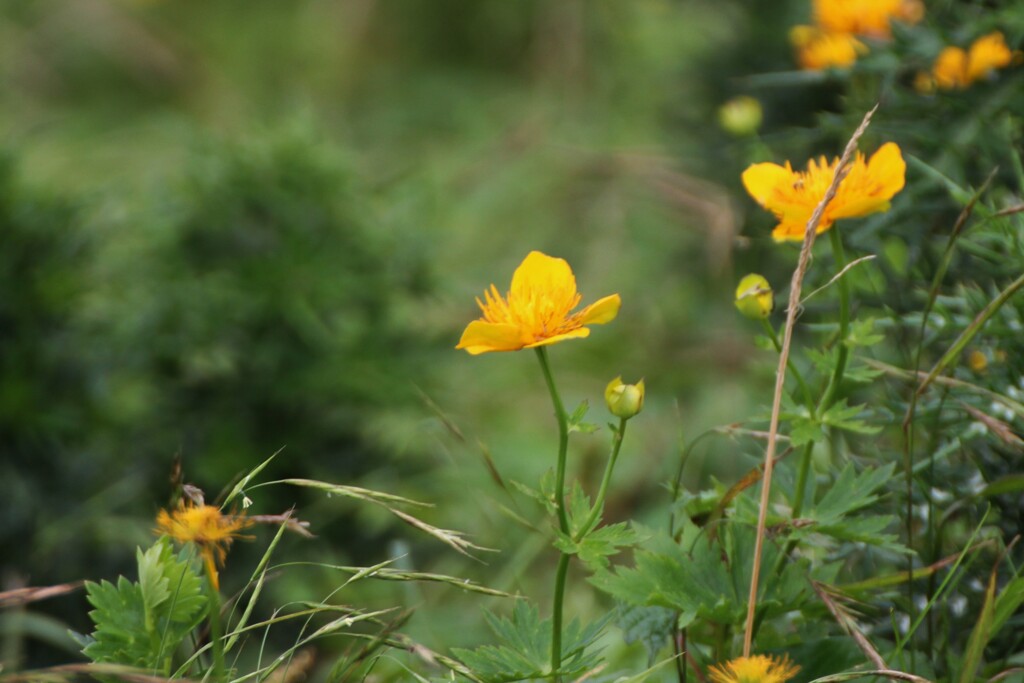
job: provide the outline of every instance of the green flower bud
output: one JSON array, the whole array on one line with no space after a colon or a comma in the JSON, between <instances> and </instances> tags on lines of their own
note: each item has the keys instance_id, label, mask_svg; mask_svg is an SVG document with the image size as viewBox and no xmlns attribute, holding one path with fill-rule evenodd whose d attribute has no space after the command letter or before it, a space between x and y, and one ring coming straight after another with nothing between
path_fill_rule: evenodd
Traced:
<instances>
[{"instance_id":1,"label":"green flower bud","mask_svg":"<svg viewBox=\"0 0 1024 683\"><path fill-rule=\"evenodd\" d=\"M628 419L636 415L641 411L643 406L645 389L643 379L635 384L624 384L620 376L612 380L607 386L605 392L605 398L608 409L614 415L623 419Z\"/></svg>"},{"instance_id":2,"label":"green flower bud","mask_svg":"<svg viewBox=\"0 0 1024 683\"><path fill-rule=\"evenodd\" d=\"M721 106L718 111L718 116L721 127L729 133L739 137L756 134L761 125L763 117L761 103L757 100L748 96L739 96L730 100Z\"/></svg>"},{"instance_id":3,"label":"green flower bud","mask_svg":"<svg viewBox=\"0 0 1024 683\"><path fill-rule=\"evenodd\" d=\"M767 280L759 274L750 274L741 279L736 291L735 305L744 316L751 319L763 319L768 317L774 308L773 291Z\"/></svg>"}]
</instances>

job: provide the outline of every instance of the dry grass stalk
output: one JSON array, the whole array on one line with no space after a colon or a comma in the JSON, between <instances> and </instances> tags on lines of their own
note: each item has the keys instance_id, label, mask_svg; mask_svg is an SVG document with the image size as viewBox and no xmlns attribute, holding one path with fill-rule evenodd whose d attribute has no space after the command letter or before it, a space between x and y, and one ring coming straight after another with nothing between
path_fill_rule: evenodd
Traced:
<instances>
[{"instance_id":1,"label":"dry grass stalk","mask_svg":"<svg viewBox=\"0 0 1024 683\"><path fill-rule=\"evenodd\" d=\"M763 545L766 529L766 520L777 440L782 397L794 326L800 307L800 297L802 284L811 260L811 251L823 212L835 195L839 185L849 172L850 165L857 148L857 142L868 126L873 115L877 109L877 105L864 115L861 123L851 137L836 168L834 177L824 196L812 214L807 224L797 266L792 277L787 308L787 314L777 371L766 453L752 572L744 637L743 655L750 657Z\"/></svg>"}]
</instances>

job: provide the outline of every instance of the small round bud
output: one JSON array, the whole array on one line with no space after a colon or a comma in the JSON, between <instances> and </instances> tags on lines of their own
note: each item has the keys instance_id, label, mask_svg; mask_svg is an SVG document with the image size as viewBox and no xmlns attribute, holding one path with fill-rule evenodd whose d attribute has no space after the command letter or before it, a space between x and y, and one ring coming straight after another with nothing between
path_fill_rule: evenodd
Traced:
<instances>
[{"instance_id":1,"label":"small round bud","mask_svg":"<svg viewBox=\"0 0 1024 683\"><path fill-rule=\"evenodd\" d=\"M741 279L736 291L735 305L744 316L751 319L763 319L768 317L774 308L773 290L767 280L759 274L750 274Z\"/></svg>"},{"instance_id":2,"label":"small round bud","mask_svg":"<svg viewBox=\"0 0 1024 683\"><path fill-rule=\"evenodd\" d=\"M624 384L620 376L612 380L607 386L605 392L605 398L608 409L614 415L623 419L628 419L636 415L642 410L643 406L645 389L643 379L635 384Z\"/></svg>"},{"instance_id":3,"label":"small round bud","mask_svg":"<svg viewBox=\"0 0 1024 683\"><path fill-rule=\"evenodd\" d=\"M762 123L763 117L761 104L757 99L747 96L737 96L723 104L718 111L719 123L724 130L733 135L739 137L756 134Z\"/></svg>"}]
</instances>

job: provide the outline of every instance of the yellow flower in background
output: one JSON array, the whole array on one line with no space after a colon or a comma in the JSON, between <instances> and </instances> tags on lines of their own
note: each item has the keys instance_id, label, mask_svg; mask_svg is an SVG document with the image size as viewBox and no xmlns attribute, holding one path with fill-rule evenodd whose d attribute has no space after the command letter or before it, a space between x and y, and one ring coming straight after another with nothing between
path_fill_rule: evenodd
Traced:
<instances>
[{"instance_id":1,"label":"yellow flower in background","mask_svg":"<svg viewBox=\"0 0 1024 683\"><path fill-rule=\"evenodd\" d=\"M484 296L484 300L476 299L484 315L467 326L456 349L464 349L472 355L495 351L510 351L547 345L570 339L587 337L590 332L586 325L608 323L616 317L621 304L620 296L616 294L605 297L575 313L571 313L581 300L572 270L565 260L549 256L538 251L532 251L514 272L509 293L503 298L493 283Z\"/></svg>"},{"instance_id":2,"label":"yellow flower in background","mask_svg":"<svg viewBox=\"0 0 1024 683\"><path fill-rule=\"evenodd\" d=\"M774 214L780 221L771 234L776 241L802 241L807 223L832 181L838 161L838 157L830 163L822 158L809 161L807 171L794 171L788 161L784 167L773 163L753 164L742 175L742 181L747 191L760 205ZM841 183L833 199L825 209L817 229L819 234L829 229L836 220L863 216L888 209L893 196L904 187L906 165L898 146L891 142L883 145L867 160L858 152L845 179Z\"/></svg>"},{"instance_id":3,"label":"yellow flower in background","mask_svg":"<svg viewBox=\"0 0 1024 683\"><path fill-rule=\"evenodd\" d=\"M891 38L891 21L897 20L912 24L920 21L924 13L924 6L920 0L813 0L813 12L815 23L823 32L835 34L851 34L883 39Z\"/></svg>"},{"instance_id":4,"label":"yellow flower in background","mask_svg":"<svg viewBox=\"0 0 1024 683\"><path fill-rule=\"evenodd\" d=\"M161 509L156 520L156 532L168 536L181 543L194 543L198 548L206 569L207 575L214 590L219 590L218 564L223 565L228 549L240 530L251 525L251 521L240 515L223 515L217 507L208 505L198 505L182 502L172 513Z\"/></svg>"},{"instance_id":5,"label":"yellow flower in background","mask_svg":"<svg viewBox=\"0 0 1024 683\"><path fill-rule=\"evenodd\" d=\"M852 66L860 55L867 53L867 46L850 33L829 33L812 26L800 26L792 27L789 35L791 43L796 50L798 63L802 69L818 71L830 68L843 68Z\"/></svg>"},{"instance_id":6,"label":"yellow flower in background","mask_svg":"<svg viewBox=\"0 0 1024 683\"><path fill-rule=\"evenodd\" d=\"M946 47L941 51L933 65L930 81L921 80L922 85L927 84L942 89L962 89L988 76L994 70L1004 68L1021 61L1022 52L1010 50L1002 33L997 31L977 39L966 51L961 48L953 46Z\"/></svg>"},{"instance_id":7,"label":"yellow flower in background","mask_svg":"<svg viewBox=\"0 0 1024 683\"><path fill-rule=\"evenodd\" d=\"M975 349L970 352L967 359L968 365L973 372L980 373L985 372L988 366L988 360L986 356L982 351Z\"/></svg>"},{"instance_id":8,"label":"yellow flower in background","mask_svg":"<svg viewBox=\"0 0 1024 683\"><path fill-rule=\"evenodd\" d=\"M735 293L735 305L742 315L751 319L763 319L768 317L774 308L773 290L766 278L758 274L749 274L740 280Z\"/></svg>"},{"instance_id":9,"label":"yellow flower in background","mask_svg":"<svg viewBox=\"0 0 1024 683\"><path fill-rule=\"evenodd\" d=\"M787 655L780 658L762 655L757 655L746 657L742 657L711 667L708 675L713 683L783 683L799 672L800 667L791 663Z\"/></svg>"}]
</instances>

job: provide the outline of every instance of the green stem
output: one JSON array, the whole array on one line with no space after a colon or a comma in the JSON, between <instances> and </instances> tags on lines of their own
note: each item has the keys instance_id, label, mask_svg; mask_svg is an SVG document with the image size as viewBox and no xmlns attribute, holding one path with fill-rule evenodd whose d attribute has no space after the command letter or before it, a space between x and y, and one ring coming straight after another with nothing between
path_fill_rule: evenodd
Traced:
<instances>
[{"instance_id":1,"label":"green stem","mask_svg":"<svg viewBox=\"0 0 1024 683\"><path fill-rule=\"evenodd\" d=\"M792 509L792 519L797 519L801 513L804 501L806 486L809 474L812 453L814 445L813 441L806 444L800 461ZM788 556L790 548L779 557Z\"/></svg>"},{"instance_id":2,"label":"green stem","mask_svg":"<svg viewBox=\"0 0 1024 683\"><path fill-rule=\"evenodd\" d=\"M538 347L536 351L554 408L559 430L559 447L556 474L555 494L559 525L562 533L568 536L570 532L568 517L565 508L565 479L568 439L568 417L557 390L549 364L545 347ZM563 607L565 587L570 556L563 552L560 556L556 573L552 615L551 663L554 683L559 683L561 679L557 672L561 669Z\"/></svg>"},{"instance_id":3,"label":"green stem","mask_svg":"<svg viewBox=\"0 0 1024 683\"><path fill-rule=\"evenodd\" d=\"M208 596L209 604L208 615L210 634L210 642L213 658L212 680L221 682L226 680L225 672L226 672L224 653L223 634L220 611L221 605L219 590L213 584L214 578L208 576Z\"/></svg>"},{"instance_id":4,"label":"green stem","mask_svg":"<svg viewBox=\"0 0 1024 683\"><path fill-rule=\"evenodd\" d=\"M556 572L554 599L553 603L551 665L555 683L561 681L561 676L557 674L561 667L561 647L564 595L570 556L563 552L560 556Z\"/></svg>"},{"instance_id":5,"label":"green stem","mask_svg":"<svg viewBox=\"0 0 1024 683\"><path fill-rule=\"evenodd\" d=\"M803 395L806 404L809 410L813 413L815 409L815 404L812 393L809 388L802 375L792 360L787 359L787 367L797 381ZM761 319L762 327L772 342L774 347L777 352L781 352L781 343L774 328L767 319Z\"/></svg>"},{"instance_id":6,"label":"green stem","mask_svg":"<svg viewBox=\"0 0 1024 683\"><path fill-rule=\"evenodd\" d=\"M619 427L613 438L613 445L597 495L594 505L584 523L580 528L574 541L578 541L586 535L599 518L622 443L628 419L620 419Z\"/></svg>"},{"instance_id":7,"label":"green stem","mask_svg":"<svg viewBox=\"0 0 1024 683\"><path fill-rule=\"evenodd\" d=\"M839 277L837 284L839 290L840 304L840 314L838 342L839 346L836 364L821 401L818 406L818 417L822 415L830 408L833 403L846 369L849 353L849 348L846 343L848 332L850 316L850 294L849 285L845 277ZM829 232L832 249L837 273L841 273L846 264L845 255L838 227L833 225Z\"/></svg>"},{"instance_id":8,"label":"green stem","mask_svg":"<svg viewBox=\"0 0 1024 683\"><path fill-rule=\"evenodd\" d=\"M559 447L556 474L555 493L559 524L561 530L564 534L569 535L569 524L564 502L564 494L568 439L568 417L555 385L548 361L545 347L537 347L536 351L547 386L550 394L559 428Z\"/></svg>"}]
</instances>

